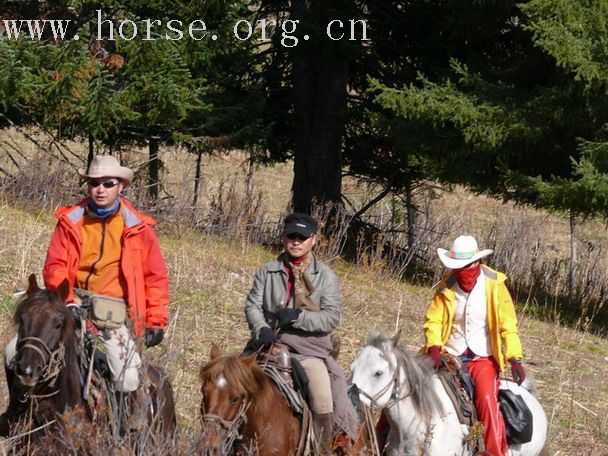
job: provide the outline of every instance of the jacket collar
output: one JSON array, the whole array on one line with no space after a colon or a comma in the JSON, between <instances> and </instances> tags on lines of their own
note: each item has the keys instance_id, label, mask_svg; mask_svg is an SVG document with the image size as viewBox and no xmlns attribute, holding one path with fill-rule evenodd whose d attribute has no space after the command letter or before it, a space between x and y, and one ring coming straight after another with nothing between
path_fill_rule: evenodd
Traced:
<instances>
[{"instance_id":1,"label":"jacket collar","mask_svg":"<svg viewBox=\"0 0 608 456\"><path fill-rule=\"evenodd\" d=\"M270 263L268 269L269 272L284 272L285 264L284 260L286 255L284 252L278 256L276 260ZM318 261L316 257L313 253L309 253L313 255L313 259L307 271L308 271L314 274L317 274L319 270L319 266Z\"/></svg>"},{"instance_id":2,"label":"jacket collar","mask_svg":"<svg viewBox=\"0 0 608 456\"><path fill-rule=\"evenodd\" d=\"M144 224L155 225L156 221L151 217L143 214L133 207L125 198L121 196L121 206L120 211L124 220L126 229L134 229L139 226L143 226ZM82 220L86 212L87 198L85 198L75 205L62 208L55 212L56 218L60 220L69 220L73 226L77 224Z\"/></svg>"},{"instance_id":3,"label":"jacket collar","mask_svg":"<svg viewBox=\"0 0 608 456\"><path fill-rule=\"evenodd\" d=\"M451 270L437 286L439 292L446 292L447 290L454 291L457 281L455 274ZM506 280L506 276L503 274L498 272L483 263L481 266L481 272L486 278L486 280L491 280L497 282L501 282Z\"/></svg>"}]
</instances>

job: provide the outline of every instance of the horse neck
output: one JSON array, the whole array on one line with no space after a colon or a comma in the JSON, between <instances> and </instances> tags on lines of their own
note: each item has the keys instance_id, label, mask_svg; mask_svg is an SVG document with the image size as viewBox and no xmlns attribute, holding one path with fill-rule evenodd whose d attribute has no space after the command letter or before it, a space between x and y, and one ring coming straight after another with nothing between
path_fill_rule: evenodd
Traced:
<instances>
[{"instance_id":1,"label":"horse neck","mask_svg":"<svg viewBox=\"0 0 608 456\"><path fill-rule=\"evenodd\" d=\"M263 371L261 376L260 374L257 379L259 387L258 391L262 394L253 395L251 398L251 405L249 413L253 416L257 413L276 409L277 401L283 400L283 398L278 389Z\"/></svg>"},{"instance_id":2,"label":"horse neck","mask_svg":"<svg viewBox=\"0 0 608 456\"><path fill-rule=\"evenodd\" d=\"M79 370L77 344L75 336L70 335L65 341L65 366L59 373L56 386L59 390L57 401L57 407L59 412L63 412L67 408L74 408L82 403L81 375Z\"/></svg>"}]
</instances>

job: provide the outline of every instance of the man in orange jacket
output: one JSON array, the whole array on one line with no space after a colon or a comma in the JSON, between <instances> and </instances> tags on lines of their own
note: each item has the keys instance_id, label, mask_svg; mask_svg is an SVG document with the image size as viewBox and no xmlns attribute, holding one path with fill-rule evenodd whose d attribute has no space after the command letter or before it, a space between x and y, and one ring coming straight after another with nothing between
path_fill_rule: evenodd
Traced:
<instances>
[{"instance_id":1,"label":"man in orange jacket","mask_svg":"<svg viewBox=\"0 0 608 456\"><path fill-rule=\"evenodd\" d=\"M112 378L120 405L124 404L125 396L137 390L139 383L139 370L141 361L133 336L143 336L147 347L155 346L162 341L168 321L169 290L167 269L153 227L156 222L152 218L138 212L121 194L122 190L128 187L133 178L133 171L121 165L115 157L107 155L95 156L88 169L79 169L79 175L86 180L87 198L74 205L59 209L56 213L58 221L50 242L43 270L45 286L54 291L66 278L74 288L125 301L128 318L120 327L113 329L104 329L99 338L104 345ZM68 309L80 320L79 300L72 290L68 299ZM5 362L8 367L15 352L16 337L5 350ZM99 333L90 323L87 328L90 332Z\"/></svg>"}]
</instances>

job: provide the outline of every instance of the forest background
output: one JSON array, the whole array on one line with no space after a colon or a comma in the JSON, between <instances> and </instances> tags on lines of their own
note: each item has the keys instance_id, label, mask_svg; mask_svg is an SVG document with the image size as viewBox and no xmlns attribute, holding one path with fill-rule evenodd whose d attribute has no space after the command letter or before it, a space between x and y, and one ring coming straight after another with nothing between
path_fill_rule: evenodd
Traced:
<instances>
[{"instance_id":1,"label":"forest background","mask_svg":"<svg viewBox=\"0 0 608 456\"><path fill-rule=\"evenodd\" d=\"M492 265L508 274L522 314L562 328L562 323L580 331L576 352L593 333L590 367L606 369L607 274L605 217L608 213L607 146L607 1L347 1L343 0L243 1L8 1L0 6L1 19L71 19L80 40L57 40L47 31L40 40L0 38L0 166L3 199L8 211L48 212L75 197L74 173L97 153L111 153L136 170L136 181L128 196L159 219L172 244L190 232L230 242L274 245L281 216L290 209L314 213L324 221L324 236L320 251L330 261L341 261L415 287L427 288L442 275L434 250L467 229L477 236L483 248L493 248ZM111 21L180 20L186 23L201 18L222 40L95 40L97 8ZM264 40L238 40L231 31L239 19L257 23L261 20L298 20L298 47L284 47L279 30ZM602 454L607 439L601 425L606 415L570 396L571 414L556 428L591 427L592 454ZM328 22L365 20L368 40L329 40L326 31ZM21 273L6 277L5 288L22 286L16 282L32 265L25 263ZM575 402L592 411L582 422L573 419ZM229 164L232 171L222 179L209 177ZM398 317L407 304L386 303ZM580 366L568 366L574 389ZM409 311L414 322L421 311L414 302ZM606 388L586 379L599 390L606 407ZM369 293L375 303L382 292Z\"/></svg>"}]
</instances>

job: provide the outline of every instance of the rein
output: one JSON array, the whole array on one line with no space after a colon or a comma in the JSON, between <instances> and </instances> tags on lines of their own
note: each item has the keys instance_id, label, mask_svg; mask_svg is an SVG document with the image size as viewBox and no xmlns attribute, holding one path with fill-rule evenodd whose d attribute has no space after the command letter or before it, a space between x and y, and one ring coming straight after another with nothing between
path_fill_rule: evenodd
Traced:
<instances>
[{"instance_id":1,"label":"rein","mask_svg":"<svg viewBox=\"0 0 608 456\"><path fill-rule=\"evenodd\" d=\"M50 350L46 343L42 339L35 337L26 337L18 341L19 344L26 341L35 342L45 349L44 351L32 343L25 343L18 348L17 352L27 349L32 350L40 356L44 364L44 368L40 379L39 380L40 383L49 382L48 386L53 387L61 371L65 366L65 347L62 342L55 350ZM17 358L16 356L13 361Z\"/></svg>"},{"instance_id":2,"label":"rein","mask_svg":"<svg viewBox=\"0 0 608 456\"><path fill-rule=\"evenodd\" d=\"M359 393L361 394L370 400L370 407L375 410L381 409L377 405L377 401L393 386L396 384L399 370L400 370L400 364L398 360L396 365L395 370L391 378L384 387L373 396L370 395L363 390L359 389ZM396 388L394 388L391 394L389 402L382 409L387 409L392 407L402 400L403 400L410 396L414 391L410 391L406 394L397 397Z\"/></svg>"},{"instance_id":3,"label":"rein","mask_svg":"<svg viewBox=\"0 0 608 456\"><path fill-rule=\"evenodd\" d=\"M235 416L232 420L226 420L218 415L207 413L203 415L202 419L204 423L210 422L218 425L227 431L227 436L223 441L226 448L232 448L235 441L240 440L242 436L239 431L242 424L247 422L246 414L251 405L251 400L243 400Z\"/></svg>"}]
</instances>

